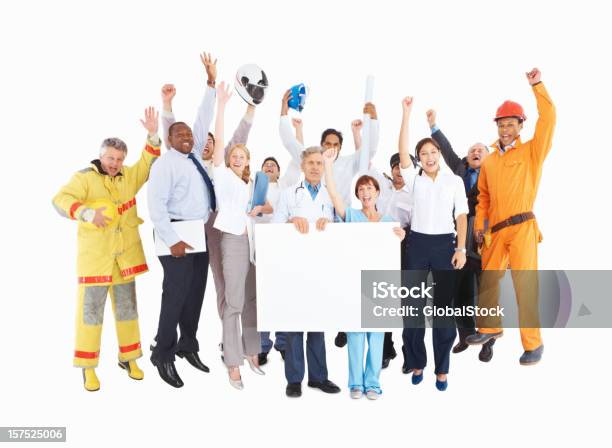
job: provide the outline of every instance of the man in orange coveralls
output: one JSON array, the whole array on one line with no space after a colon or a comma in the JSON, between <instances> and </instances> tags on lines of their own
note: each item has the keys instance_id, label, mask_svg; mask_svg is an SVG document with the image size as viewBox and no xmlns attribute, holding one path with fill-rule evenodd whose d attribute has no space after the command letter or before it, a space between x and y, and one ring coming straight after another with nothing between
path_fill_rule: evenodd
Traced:
<instances>
[{"instance_id":1,"label":"man in orange coveralls","mask_svg":"<svg viewBox=\"0 0 612 448\"><path fill-rule=\"evenodd\" d=\"M522 142L519 135L526 117L521 106L513 101L506 101L498 108L495 119L498 129L499 140L492 147L496 150L487 157L481 168L478 184L479 194L474 230L476 240L480 243L486 240L482 250L482 273L479 295L479 308L493 308L499 304L499 283L509 265L512 270L512 277L518 305L521 340L525 351L520 359L520 365L533 365L540 361L543 351L539 320L537 261L537 245L542 239L532 210L541 177L543 162L551 148L556 118L555 108L541 80L541 72L535 68L526 75L535 96L539 115L534 135L530 141ZM478 345L503 336L500 316L478 318L479 332L466 338L466 342L471 345ZM491 239L484 238L485 222L490 225Z\"/></svg>"}]
</instances>

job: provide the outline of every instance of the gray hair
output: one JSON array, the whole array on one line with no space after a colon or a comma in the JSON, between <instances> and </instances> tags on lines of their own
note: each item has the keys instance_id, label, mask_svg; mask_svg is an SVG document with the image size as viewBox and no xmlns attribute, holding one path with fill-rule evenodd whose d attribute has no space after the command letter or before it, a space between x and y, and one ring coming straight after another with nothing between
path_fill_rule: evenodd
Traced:
<instances>
[{"instance_id":1,"label":"gray hair","mask_svg":"<svg viewBox=\"0 0 612 448\"><path fill-rule=\"evenodd\" d=\"M322 154L324 151L322 147L318 146L311 146L302 151L301 156L301 160L303 160L309 156L313 154Z\"/></svg>"},{"instance_id":2,"label":"gray hair","mask_svg":"<svg viewBox=\"0 0 612 448\"><path fill-rule=\"evenodd\" d=\"M106 138L102 143L100 149L100 156L103 156L109 146L110 147L120 151L127 155L127 146L124 141L118 138Z\"/></svg>"}]
</instances>

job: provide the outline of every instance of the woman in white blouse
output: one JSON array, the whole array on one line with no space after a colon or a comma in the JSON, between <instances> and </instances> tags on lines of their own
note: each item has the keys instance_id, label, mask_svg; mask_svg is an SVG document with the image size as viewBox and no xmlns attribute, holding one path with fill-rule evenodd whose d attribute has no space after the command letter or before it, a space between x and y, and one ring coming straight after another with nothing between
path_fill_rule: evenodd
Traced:
<instances>
[{"instance_id":1,"label":"woman in white blouse","mask_svg":"<svg viewBox=\"0 0 612 448\"><path fill-rule=\"evenodd\" d=\"M468 206L462 179L449 171L440 171L440 149L436 141L426 137L417 143L415 155L420 163L420 169L415 168L410 158L408 137L409 119L413 102L412 97L407 97L402 101L403 115L399 139L400 169L409 190L413 196L411 227L407 242L406 267L407 271L406 280L410 286L419 285L431 270L434 280L433 306L439 309L453 306L454 277L453 270L462 268L466 261L465 244ZM406 372L412 371L412 383L416 385L422 381L427 359L424 341L425 329L423 316L427 297L407 299L409 305L416 305L420 316L406 319L403 332L404 352ZM441 391L447 390L450 353L456 334L454 318L434 315L433 328L433 338L436 386Z\"/></svg>"},{"instance_id":2,"label":"woman in white blouse","mask_svg":"<svg viewBox=\"0 0 612 448\"><path fill-rule=\"evenodd\" d=\"M260 336L257 330L255 275L253 260L252 218L259 213L272 213L272 207L268 204L251 208L252 184L250 177L250 153L245 145L238 144L229 149L226 156L224 149L224 117L225 105L231 96L229 88L222 82L217 90L217 98L218 106L215 131L216 138L213 157L215 190L218 207L218 213L213 226L222 232L221 246L222 262L225 284L225 301L222 312L223 336L223 357L228 370L230 384L237 389L243 389L240 367L246 357L252 370L261 375L265 373L259 368L258 355L260 348Z\"/></svg>"}]
</instances>

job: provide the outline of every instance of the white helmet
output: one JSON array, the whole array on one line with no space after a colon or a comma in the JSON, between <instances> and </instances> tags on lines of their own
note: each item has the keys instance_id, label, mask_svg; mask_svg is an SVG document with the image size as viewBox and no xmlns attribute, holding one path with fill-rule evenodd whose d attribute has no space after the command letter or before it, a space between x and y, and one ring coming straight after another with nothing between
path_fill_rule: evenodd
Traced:
<instances>
[{"instance_id":1,"label":"white helmet","mask_svg":"<svg viewBox=\"0 0 612 448\"><path fill-rule=\"evenodd\" d=\"M237 70L235 82L235 88L238 94L250 105L257 106L264 100L265 92L268 86L268 80L264 71L258 66L254 64L247 64L242 66Z\"/></svg>"}]
</instances>

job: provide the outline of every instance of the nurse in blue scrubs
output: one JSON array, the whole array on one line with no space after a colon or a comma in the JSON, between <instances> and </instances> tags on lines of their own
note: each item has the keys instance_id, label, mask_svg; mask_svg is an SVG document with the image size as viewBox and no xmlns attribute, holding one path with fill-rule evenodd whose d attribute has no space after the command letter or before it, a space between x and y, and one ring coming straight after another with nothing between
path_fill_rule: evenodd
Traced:
<instances>
[{"instance_id":1,"label":"nurse in blue scrubs","mask_svg":"<svg viewBox=\"0 0 612 448\"><path fill-rule=\"evenodd\" d=\"M384 333L380 332L348 332L349 382L350 396L355 399L361 398L365 394L370 400L376 400L382 392L379 379L382 364ZM326 187L335 209L336 215L346 223L357 222L393 222L394 219L377 211L376 202L380 193L380 186L375 178L367 175L360 176L355 185L355 194L362 204L361 209L346 207L336 188L333 173L333 163L338 152L334 149L329 149L324 154ZM397 227L392 230L402 240L405 236L405 232L401 227ZM368 345L364 368L364 352L366 340Z\"/></svg>"}]
</instances>

